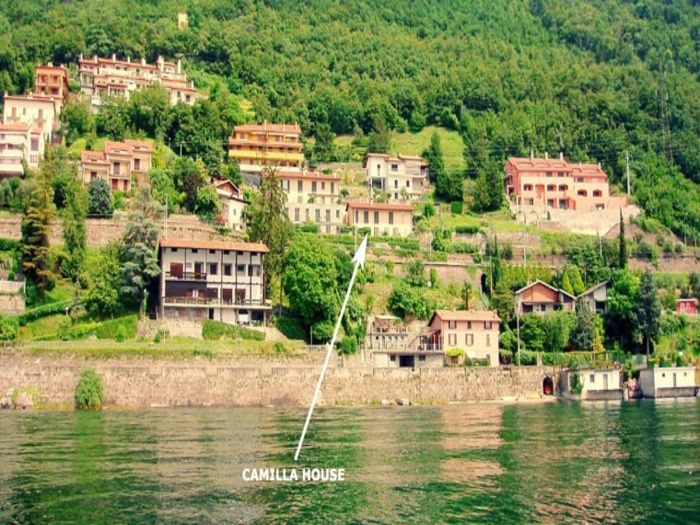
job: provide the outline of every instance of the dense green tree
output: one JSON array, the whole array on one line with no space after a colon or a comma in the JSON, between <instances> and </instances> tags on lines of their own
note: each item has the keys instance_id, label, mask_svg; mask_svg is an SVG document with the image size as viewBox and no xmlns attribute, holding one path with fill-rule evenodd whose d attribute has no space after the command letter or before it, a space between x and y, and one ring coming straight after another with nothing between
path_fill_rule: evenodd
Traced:
<instances>
[{"instance_id":1,"label":"dense green tree","mask_svg":"<svg viewBox=\"0 0 700 525\"><path fill-rule=\"evenodd\" d=\"M422 154L428 165L428 169L430 180L434 182L439 178L445 176L445 170L443 154L440 137L437 132L432 132L430 145Z\"/></svg>"},{"instance_id":2,"label":"dense green tree","mask_svg":"<svg viewBox=\"0 0 700 525\"><path fill-rule=\"evenodd\" d=\"M121 255L122 245L116 242L112 242L102 249L93 266L84 273L85 291L82 296L82 302L89 315L98 318L112 316L120 311L121 305L120 289L122 282L122 276Z\"/></svg>"},{"instance_id":3,"label":"dense green tree","mask_svg":"<svg viewBox=\"0 0 700 525\"><path fill-rule=\"evenodd\" d=\"M293 227L285 210L286 196L277 177L272 170L267 169L262 173L260 188L249 208L247 214L248 236L251 241L264 243L270 250L266 258L265 286L268 291L272 279L281 277L286 250L293 234Z\"/></svg>"},{"instance_id":4,"label":"dense green tree","mask_svg":"<svg viewBox=\"0 0 700 525\"><path fill-rule=\"evenodd\" d=\"M504 327L511 323L515 315L515 307L512 290L508 286L506 282L503 281L496 283L494 291L491 295L491 306L496 309Z\"/></svg>"},{"instance_id":5,"label":"dense green tree","mask_svg":"<svg viewBox=\"0 0 700 525\"><path fill-rule=\"evenodd\" d=\"M97 132L101 135L104 135L114 140L121 140L125 138L129 127L129 109L128 104L124 99L117 97L106 97L103 101L100 107L100 111L97 115L95 122Z\"/></svg>"},{"instance_id":6,"label":"dense green tree","mask_svg":"<svg viewBox=\"0 0 700 525\"><path fill-rule=\"evenodd\" d=\"M63 234L66 256L61 267L61 274L76 281L81 273L86 255L86 241L87 235L85 222L87 214L87 192L75 178L70 188L63 218Z\"/></svg>"},{"instance_id":7,"label":"dense green tree","mask_svg":"<svg viewBox=\"0 0 700 525\"><path fill-rule=\"evenodd\" d=\"M425 287L427 283L425 276L425 271L423 262L419 259L415 259L405 263L405 274L404 281L411 286L416 287Z\"/></svg>"},{"instance_id":8,"label":"dense green tree","mask_svg":"<svg viewBox=\"0 0 700 525\"><path fill-rule=\"evenodd\" d=\"M470 282L465 281L462 287L461 292L462 306L464 310L470 310L472 291L472 286Z\"/></svg>"},{"instance_id":9,"label":"dense green tree","mask_svg":"<svg viewBox=\"0 0 700 525\"><path fill-rule=\"evenodd\" d=\"M299 236L294 240L284 258L285 271L282 277L282 286L289 301L290 310L301 318L308 327L320 321L335 321L340 309L340 295L337 287L338 275L335 260L332 252L325 242L319 242L317 238ZM314 339L322 340L321 331L314 330ZM322 337L327 340L331 337Z\"/></svg>"},{"instance_id":10,"label":"dense green tree","mask_svg":"<svg viewBox=\"0 0 700 525\"><path fill-rule=\"evenodd\" d=\"M215 189L211 186L203 186L198 190L195 206L195 212L202 220L211 221L221 212L221 202Z\"/></svg>"},{"instance_id":11,"label":"dense green tree","mask_svg":"<svg viewBox=\"0 0 700 525\"><path fill-rule=\"evenodd\" d=\"M239 163L236 159L231 159L226 166L225 173L225 177L230 181L236 185L240 186L242 182L242 176Z\"/></svg>"},{"instance_id":12,"label":"dense green tree","mask_svg":"<svg viewBox=\"0 0 700 525\"><path fill-rule=\"evenodd\" d=\"M576 305L576 316L575 325L570 336L570 343L574 349L582 351L588 351L593 350L594 346L595 326L595 314L589 308L587 303L583 301L579 301Z\"/></svg>"},{"instance_id":13,"label":"dense green tree","mask_svg":"<svg viewBox=\"0 0 700 525\"><path fill-rule=\"evenodd\" d=\"M520 337L526 350L539 352L544 350L545 340L544 320L541 316L533 314L528 314L523 317L520 326Z\"/></svg>"},{"instance_id":14,"label":"dense green tree","mask_svg":"<svg viewBox=\"0 0 700 525\"><path fill-rule=\"evenodd\" d=\"M648 270L642 274L637 292L636 303L634 313L634 318L636 330L642 336L646 353L648 359L650 355L651 340L657 337L659 332L661 317L661 308L656 284L653 279L652 273Z\"/></svg>"},{"instance_id":15,"label":"dense green tree","mask_svg":"<svg viewBox=\"0 0 700 525\"><path fill-rule=\"evenodd\" d=\"M393 287L388 299L388 308L397 316L404 317L407 315L414 315L418 318L426 321L435 309L435 304L425 297L424 291L419 288L412 287L403 282Z\"/></svg>"},{"instance_id":16,"label":"dense green tree","mask_svg":"<svg viewBox=\"0 0 700 525\"><path fill-rule=\"evenodd\" d=\"M197 197L199 190L208 184L208 178L205 164L200 159L196 160L186 157L180 157L175 162L173 168L173 180L177 191L183 194L183 204L188 211L195 211L195 207L197 202Z\"/></svg>"},{"instance_id":17,"label":"dense green tree","mask_svg":"<svg viewBox=\"0 0 700 525\"><path fill-rule=\"evenodd\" d=\"M129 122L132 128L142 132L151 137L163 138L168 123L170 107L170 99L166 89L159 85L155 85L135 92L130 98L128 106L128 112Z\"/></svg>"},{"instance_id":18,"label":"dense green tree","mask_svg":"<svg viewBox=\"0 0 700 525\"><path fill-rule=\"evenodd\" d=\"M382 153L387 154L391 152L392 142L390 130L387 126L385 119L380 115L374 117L373 127L368 136L368 142L367 153Z\"/></svg>"},{"instance_id":19,"label":"dense green tree","mask_svg":"<svg viewBox=\"0 0 700 525\"><path fill-rule=\"evenodd\" d=\"M315 141L313 151L313 157L318 160L328 162L334 160L335 144L334 146L335 136L330 125L326 124L320 124L316 126L315 135Z\"/></svg>"},{"instance_id":20,"label":"dense green tree","mask_svg":"<svg viewBox=\"0 0 700 525\"><path fill-rule=\"evenodd\" d=\"M570 335L574 322L573 316L569 312L557 311L549 314L543 318L542 326L543 332L543 346L546 351L558 352L562 351L569 340Z\"/></svg>"},{"instance_id":21,"label":"dense green tree","mask_svg":"<svg viewBox=\"0 0 700 525\"><path fill-rule=\"evenodd\" d=\"M627 247L626 243L625 232L624 219L622 214L622 210L620 210L619 221L619 254L618 267L621 269L625 269L627 266Z\"/></svg>"},{"instance_id":22,"label":"dense green tree","mask_svg":"<svg viewBox=\"0 0 700 525\"><path fill-rule=\"evenodd\" d=\"M138 193L123 236L123 248L121 254L122 271L120 291L123 297L139 308L139 315L143 318L146 302L146 292L152 280L160 274L156 251L159 232L158 226L156 221L159 215L159 208L152 199L148 190L142 188Z\"/></svg>"},{"instance_id":23,"label":"dense green tree","mask_svg":"<svg viewBox=\"0 0 700 525\"><path fill-rule=\"evenodd\" d=\"M91 181L88 187L88 199L87 212L90 217L105 217L110 218L114 212L113 207L110 189L107 183L103 180L98 178Z\"/></svg>"},{"instance_id":24,"label":"dense green tree","mask_svg":"<svg viewBox=\"0 0 700 525\"><path fill-rule=\"evenodd\" d=\"M435 193L437 197L450 202L455 201L461 201L463 198L463 180L461 174L457 171L454 170L449 172L445 171L437 173L435 180Z\"/></svg>"},{"instance_id":25,"label":"dense green tree","mask_svg":"<svg viewBox=\"0 0 700 525\"><path fill-rule=\"evenodd\" d=\"M63 128L63 133L66 139L67 145L73 144L76 138L83 136L94 130L94 120L90 110L89 103L84 100L69 100L63 108L60 117Z\"/></svg>"},{"instance_id":26,"label":"dense green tree","mask_svg":"<svg viewBox=\"0 0 700 525\"><path fill-rule=\"evenodd\" d=\"M40 168L37 184L30 196L22 218L20 246L22 269L27 278L35 285L40 300L44 299L46 291L50 290L54 283L54 276L49 263L50 255L49 251L50 247L51 221L53 217L53 198L46 164Z\"/></svg>"},{"instance_id":27,"label":"dense green tree","mask_svg":"<svg viewBox=\"0 0 700 525\"><path fill-rule=\"evenodd\" d=\"M630 270L617 270L613 276L611 285L608 291L608 296L604 318L605 333L609 339L618 343L623 349L630 350L635 347L634 335L635 331L635 312L639 280Z\"/></svg>"}]
</instances>

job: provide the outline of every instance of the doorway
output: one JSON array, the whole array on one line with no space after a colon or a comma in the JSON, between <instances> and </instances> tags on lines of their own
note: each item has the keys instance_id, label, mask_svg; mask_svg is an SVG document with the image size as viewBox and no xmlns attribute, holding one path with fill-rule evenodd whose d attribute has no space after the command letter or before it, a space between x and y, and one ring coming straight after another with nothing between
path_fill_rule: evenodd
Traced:
<instances>
[{"instance_id":1,"label":"doorway","mask_svg":"<svg viewBox=\"0 0 700 525\"><path fill-rule=\"evenodd\" d=\"M553 395L553 381L550 376L546 376L543 381L542 386L542 391L544 395L548 395L549 396Z\"/></svg>"},{"instance_id":2,"label":"doorway","mask_svg":"<svg viewBox=\"0 0 700 525\"><path fill-rule=\"evenodd\" d=\"M399 356L399 367L405 367L414 368L415 364L415 357L411 355L401 355L403 356Z\"/></svg>"}]
</instances>

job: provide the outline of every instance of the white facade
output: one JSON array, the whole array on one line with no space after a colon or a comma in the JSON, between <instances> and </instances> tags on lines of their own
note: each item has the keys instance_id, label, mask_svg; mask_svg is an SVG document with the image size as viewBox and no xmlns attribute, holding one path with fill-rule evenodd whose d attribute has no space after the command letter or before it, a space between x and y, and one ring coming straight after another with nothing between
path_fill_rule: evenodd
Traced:
<instances>
[{"instance_id":1,"label":"white facade","mask_svg":"<svg viewBox=\"0 0 700 525\"><path fill-rule=\"evenodd\" d=\"M0 177L20 177L24 175L23 160L27 163L29 168L37 169L40 158L43 154L45 147L44 137L38 128L29 124L19 123L13 124L0 124Z\"/></svg>"},{"instance_id":2,"label":"white facade","mask_svg":"<svg viewBox=\"0 0 700 525\"><path fill-rule=\"evenodd\" d=\"M419 157L400 155L393 157L384 154L368 153L365 160L365 165L367 176L370 186L388 193L391 201L418 200L427 189L427 163Z\"/></svg>"},{"instance_id":3,"label":"white facade","mask_svg":"<svg viewBox=\"0 0 700 525\"><path fill-rule=\"evenodd\" d=\"M235 324L264 324L267 320L271 307L264 297L264 258L268 250L261 244L214 241L182 241L163 239L160 244L160 262L161 266L159 308L161 317L194 320L212 319Z\"/></svg>"},{"instance_id":4,"label":"white facade","mask_svg":"<svg viewBox=\"0 0 700 525\"><path fill-rule=\"evenodd\" d=\"M623 398L623 392L621 384L621 372L619 369L609 368L596 369L589 368L585 369L567 370L562 372L561 379L561 389L566 397L571 397L572 393L571 391L574 375L578 375L582 386L580 395L582 400L598 400L615 399L619 400Z\"/></svg>"},{"instance_id":5,"label":"white facade","mask_svg":"<svg viewBox=\"0 0 700 525\"><path fill-rule=\"evenodd\" d=\"M696 374L695 367L688 366L686 367L668 367L648 368L640 371L640 386L643 396L652 398L663 397L670 397L693 396L697 394Z\"/></svg>"},{"instance_id":6,"label":"white facade","mask_svg":"<svg viewBox=\"0 0 700 525\"><path fill-rule=\"evenodd\" d=\"M340 177L332 175L325 175L313 172L307 173L281 172L275 175L280 178L283 189L287 196L287 203L286 208L289 219L294 225L299 226L309 223L317 225L321 233L339 234L345 218L345 203L339 203L340 193Z\"/></svg>"},{"instance_id":7,"label":"white facade","mask_svg":"<svg viewBox=\"0 0 700 525\"><path fill-rule=\"evenodd\" d=\"M238 187L229 180L222 180L212 184L219 198L221 205L221 213L220 222L234 231L241 232L245 230L244 212L248 203L244 199L242 193Z\"/></svg>"}]
</instances>

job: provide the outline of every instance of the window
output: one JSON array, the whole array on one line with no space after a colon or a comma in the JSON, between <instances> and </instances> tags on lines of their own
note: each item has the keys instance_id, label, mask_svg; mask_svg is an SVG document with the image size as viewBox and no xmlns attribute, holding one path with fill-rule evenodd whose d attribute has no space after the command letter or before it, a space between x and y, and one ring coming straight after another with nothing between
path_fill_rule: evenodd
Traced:
<instances>
[{"instance_id":1,"label":"window","mask_svg":"<svg viewBox=\"0 0 700 525\"><path fill-rule=\"evenodd\" d=\"M321 182L321 190L325 190L325 182Z\"/></svg>"},{"instance_id":2,"label":"window","mask_svg":"<svg viewBox=\"0 0 700 525\"><path fill-rule=\"evenodd\" d=\"M230 251L229 253L229 250L224 250L224 255L229 255Z\"/></svg>"},{"instance_id":3,"label":"window","mask_svg":"<svg viewBox=\"0 0 700 525\"><path fill-rule=\"evenodd\" d=\"M237 273L245 273L245 266L244 264L240 264L236 266L236 269Z\"/></svg>"},{"instance_id":4,"label":"window","mask_svg":"<svg viewBox=\"0 0 700 525\"><path fill-rule=\"evenodd\" d=\"M379 212L375 211L374 214L374 224L378 224L379 222Z\"/></svg>"},{"instance_id":5,"label":"window","mask_svg":"<svg viewBox=\"0 0 700 525\"><path fill-rule=\"evenodd\" d=\"M407 180L406 183L406 188L410 188L410 181Z\"/></svg>"},{"instance_id":6,"label":"window","mask_svg":"<svg viewBox=\"0 0 700 525\"><path fill-rule=\"evenodd\" d=\"M457 339L457 335L455 334L449 334L448 337L448 345L451 346L455 346L456 344Z\"/></svg>"},{"instance_id":7,"label":"window","mask_svg":"<svg viewBox=\"0 0 700 525\"><path fill-rule=\"evenodd\" d=\"M546 177L551 177L553 176L552 172L546 172Z\"/></svg>"},{"instance_id":8,"label":"window","mask_svg":"<svg viewBox=\"0 0 700 525\"><path fill-rule=\"evenodd\" d=\"M299 180L298 182L297 180L297 191L298 193L302 193L303 191L303 181Z\"/></svg>"},{"instance_id":9,"label":"window","mask_svg":"<svg viewBox=\"0 0 700 525\"><path fill-rule=\"evenodd\" d=\"M589 381L591 384L595 383L595 376L594 374L590 374L589 377Z\"/></svg>"},{"instance_id":10,"label":"window","mask_svg":"<svg viewBox=\"0 0 700 525\"><path fill-rule=\"evenodd\" d=\"M317 191L317 183L316 181L312 181L312 193L316 193Z\"/></svg>"},{"instance_id":11,"label":"window","mask_svg":"<svg viewBox=\"0 0 700 525\"><path fill-rule=\"evenodd\" d=\"M209 250L209 254L215 254L215 250L211 249Z\"/></svg>"},{"instance_id":12,"label":"window","mask_svg":"<svg viewBox=\"0 0 700 525\"><path fill-rule=\"evenodd\" d=\"M217 275L218 273L218 264L216 263L210 263L209 268L209 273L212 275Z\"/></svg>"},{"instance_id":13,"label":"window","mask_svg":"<svg viewBox=\"0 0 700 525\"><path fill-rule=\"evenodd\" d=\"M554 199L547 199L547 207L549 208L553 208L554 206Z\"/></svg>"},{"instance_id":14,"label":"window","mask_svg":"<svg viewBox=\"0 0 700 525\"><path fill-rule=\"evenodd\" d=\"M394 362L396 361L396 357L395 355L391 355L390 357L390 361Z\"/></svg>"},{"instance_id":15,"label":"window","mask_svg":"<svg viewBox=\"0 0 700 525\"><path fill-rule=\"evenodd\" d=\"M193 249L192 248L191 253L195 254L198 253L198 249Z\"/></svg>"},{"instance_id":16,"label":"window","mask_svg":"<svg viewBox=\"0 0 700 525\"><path fill-rule=\"evenodd\" d=\"M171 253L176 253L178 250L178 248L171 248Z\"/></svg>"},{"instance_id":17,"label":"window","mask_svg":"<svg viewBox=\"0 0 700 525\"><path fill-rule=\"evenodd\" d=\"M524 191L532 191L533 188L531 184L525 184L524 187Z\"/></svg>"},{"instance_id":18,"label":"window","mask_svg":"<svg viewBox=\"0 0 700 525\"><path fill-rule=\"evenodd\" d=\"M564 184L560 185L558 187L559 192L560 191L566 191L568 190L568 186Z\"/></svg>"},{"instance_id":19,"label":"window","mask_svg":"<svg viewBox=\"0 0 700 525\"><path fill-rule=\"evenodd\" d=\"M295 222L299 222L300 218L300 212L299 208L295 208L294 213L294 218Z\"/></svg>"},{"instance_id":20,"label":"window","mask_svg":"<svg viewBox=\"0 0 700 525\"><path fill-rule=\"evenodd\" d=\"M484 324L484 329L487 330L491 330L492 328L492 321L485 321Z\"/></svg>"},{"instance_id":21,"label":"window","mask_svg":"<svg viewBox=\"0 0 700 525\"><path fill-rule=\"evenodd\" d=\"M455 320L451 320L449 321L448 322L448 328L451 329L456 329L456 322Z\"/></svg>"},{"instance_id":22,"label":"window","mask_svg":"<svg viewBox=\"0 0 700 525\"><path fill-rule=\"evenodd\" d=\"M578 190L577 195L580 196L587 197L588 193L587 194L587 190Z\"/></svg>"},{"instance_id":23,"label":"window","mask_svg":"<svg viewBox=\"0 0 700 525\"><path fill-rule=\"evenodd\" d=\"M391 164L391 171L395 172L398 171L398 164Z\"/></svg>"},{"instance_id":24,"label":"window","mask_svg":"<svg viewBox=\"0 0 700 525\"><path fill-rule=\"evenodd\" d=\"M556 187L555 185L551 184L549 185L546 186L547 191L555 191Z\"/></svg>"},{"instance_id":25,"label":"window","mask_svg":"<svg viewBox=\"0 0 700 525\"><path fill-rule=\"evenodd\" d=\"M369 213L368 211L364 211L363 214L364 219L364 223L367 224L369 223Z\"/></svg>"},{"instance_id":26,"label":"window","mask_svg":"<svg viewBox=\"0 0 700 525\"><path fill-rule=\"evenodd\" d=\"M474 338L473 334L465 334L465 344L468 346L473 346L474 341L473 337Z\"/></svg>"},{"instance_id":27,"label":"window","mask_svg":"<svg viewBox=\"0 0 700 525\"><path fill-rule=\"evenodd\" d=\"M602 191L600 190L594 190L593 193L593 197L602 197Z\"/></svg>"},{"instance_id":28,"label":"window","mask_svg":"<svg viewBox=\"0 0 700 525\"><path fill-rule=\"evenodd\" d=\"M397 189L398 189L398 180L394 180L394 188Z\"/></svg>"},{"instance_id":29,"label":"window","mask_svg":"<svg viewBox=\"0 0 700 525\"><path fill-rule=\"evenodd\" d=\"M232 272L232 265L230 264L225 264L223 265L224 275L227 276L231 276Z\"/></svg>"},{"instance_id":30,"label":"window","mask_svg":"<svg viewBox=\"0 0 700 525\"><path fill-rule=\"evenodd\" d=\"M394 224L394 214L393 212L389 212L388 215L389 224Z\"/></svg>"},{"instance_id":31,"label":"window","mask_svg":"<svg viewBox=\"0 0 700 525\"><path fill-rule=\"evenodd\" d=\"M424 355L420 355L419 357L418 355L418 360L420 361L424 361L426 360L426 356Z\"/></svg>"}]
</instances>

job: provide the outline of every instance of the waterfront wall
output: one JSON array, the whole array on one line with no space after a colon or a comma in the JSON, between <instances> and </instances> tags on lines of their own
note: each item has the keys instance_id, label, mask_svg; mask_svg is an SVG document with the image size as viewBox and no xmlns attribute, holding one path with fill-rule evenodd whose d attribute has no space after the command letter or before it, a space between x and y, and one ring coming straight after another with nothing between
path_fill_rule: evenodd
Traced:
<instances>
[{"instance_id":1,"label":"waterfront wall","mask_svg":"<svg viewBox=\"0 0 700 525\"><path fill-rule=\"evenodd\" d=\"M310 400L320 369L321 354L298 358L279 358L247 357L224 359L190 358L186 359L141 357L102 359L91 359L45 354L34 356L12 351L0 352L0 397L18 388L32 391L42 405L71 407L80 370L91 367L104 379L107 406L126 407L204 406L306 406ZM538 398L542 391L542 381L547 374L558 380L554 369L545 367L501 368L449 368L399 369L355 367L340 367L334 361L325 379L320 405L373 404L386 400L408 399L412 402L437 403L496 400L511 398Z\"/></svg>"}]
</instances>

